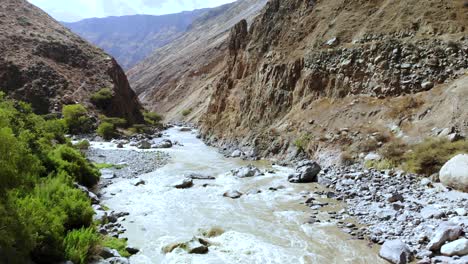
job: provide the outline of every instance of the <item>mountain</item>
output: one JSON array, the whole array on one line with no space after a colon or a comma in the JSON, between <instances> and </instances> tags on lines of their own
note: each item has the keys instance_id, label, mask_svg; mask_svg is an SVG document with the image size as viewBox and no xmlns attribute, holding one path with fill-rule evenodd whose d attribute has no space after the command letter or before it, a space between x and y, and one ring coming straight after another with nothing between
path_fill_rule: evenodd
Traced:
<instances>
[{"instance_id":1,"label":"mountain","mask_svg":"<svg viewBox=\"0 0 468 264\"><path fill-rule=\"evenodd\" d=\"M398 136L412 141L434 135L444 129L462 134L467 132L468 78L466 73L468 66L468 6L463 0L449 1L419 0L398 1L326 0L307 1L301 0L270 0L253 20L241 20L245 15L229 16L229 9L200 24L175 42L160 49L151 57L129 71L129 78L143 102L171 119L198 122L207 141L227 149L237 148L263 156L280 155L291 158L302 151L327 165L337 152L356 142L365 142L380 135ZM233 28L226 22L220 29L218 21L239 22ZM242 10L248 10L249 5L241 7L245 0L236 4Z\"/></svg>"},{"instance_id":2,"label":"mountain","mask_svg":"<svg viewBox=\"0 0 468 264\"><path fill-rule=\"evenodd\" d=\"M182 111L192 109L195 114L200 109L205 109L208 101L211 80L224 70L222 64L227 48L227 39L229 35L229 30L242 19L252 20L255 16L264 6L267 0L240 0L231 4L221 6L210 10L194 21L189 30L168 44L154 51L151 56L127 71L131 83L140 98L149 108L165 114L168 119L175 119L180 116Z\"/></svg>"},{"instance_id":3,"label":"mountain","mask_svg":"<svg viewBox=\"0 0 468 264\"><path fill-rule=\"evenodd\" d=\"M125 117L131 122L142 122L141 108L138 99L129 84L125 73L116 61L101 50L91 45L84 40L67 29L44 12L38 8L24 0L5 0L0 3L0 89L10 96L31 103L36 113L42 114L60 111L62 105L79 102L85 105L90 109L96 109L90 102L91 94L103 88L111 88L113 95L112 100L105 110L105 114L112 116Z\"/></svg>"},{"instance_id":4,"label":"mountain","mask_svg":"<svg viewBox=\"0 0 468 264\"><path fill-rule=\"evenodd\" d=\"M115 57L120 64L126 69L130 68L145 58L156 49L171 42L188 29L194 20L207 11L209 9L201 9L188 12L158 16L146 15L138 15L114 17L98 18L86 19L78 22L70 23L62 23L71 30Z\"/></svg>"}]
</instances>

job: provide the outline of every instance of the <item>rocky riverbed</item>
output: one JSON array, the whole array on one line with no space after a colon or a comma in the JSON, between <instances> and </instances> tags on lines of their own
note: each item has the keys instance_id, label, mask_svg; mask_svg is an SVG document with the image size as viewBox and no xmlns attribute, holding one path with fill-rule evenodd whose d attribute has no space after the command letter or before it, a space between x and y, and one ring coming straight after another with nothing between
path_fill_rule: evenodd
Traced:
<instances>
[{"instance_id":1,"label":"rocky riverbed","mask_svg":"<svg viewBox=\"0 0 468 264\"><path fill-rule=\"evenodd\" d=\"M382 251L388 250L399 256L402 249L391 246L391 241L400 240L410 252L409 259L414 255L420 263L468 263L468 252L443 252L442 245L447 242L454 241L461 243L467 238L468 230L468 194L452 190L427 178L422 178L416 175L398 171L390 170L380 171L372 169L365 169L358 165L349 167L327 167L319 174L319 182L334 191L324 195L346 202L346 208L338 212L334 218L336 223L346 232L359 239L367 238L373 242L384 245ZM353 225L345 225L341 220L350 217L356 218L363 227L359 228ZM458 230L450 237L443 234L453 229ZM321 206L310 203L314 210L318 210ZM441 256L441 251L446 256Z\"/></svg>"},{"instance_id":2,"label":"rocky riverbed","mask_svg":"<svg viewBox=\"0 0 468 264\"><path fill-rule=\"evenodd\" d=\"M121 258L116 251L106 249L104 255L96 263L167 263L173 263L184 260L196 263L234 263L223 259L231 259L232 254L245 254L234 249L227 249L227 240L238 239L251 232L259 232L246 227L239 229L245 221L250 226L266 225L263 218L260 225L258 217L274 213L267 221L273 221L271 228L282 226L281 232L299 239L292 244L303 243L307 248L301 261L325 260L321 257L327 255L322 248L326 240L333 240L339 247L354 247L353 258L347 253L333 257L330 263L380 263L383 258L394 263L407 263L415 258L419 263L443 263L468 264L464 251L468 230L468 194L448 189L441 184L416 175L392 170L381 171L355 166L321 168L315 163L308 161L298 162L295 170L285 167L268 165L264 162L243 161L239 158L244 155L229 155L224 157L198 140L192 130L176 128L165 135L157 134L154 138L107 142L93 142L87 155L94 162L121 165L116 168L105 169L97 194L93 199L97 219L104 220L99 232L116 237L128 237L134 257L129 259ZM325 235L311 249L308 245L312 239L296 228ZM381 244L380 254L367 252L361 247L370 243ZM212 230L223 230L214 238L192 231L197 229ZM258 256L267 258L271 248L267 239L259 246L267 251ZM194 252L202 252L210 257L187 257ZM246 263L256 263L258 255L253 258L241 257ZM239 216L220 214L220 207ZM333 230L335 226L342 230L340 236ZM150 142L148 150L140 141ZM288 259L286 251L282 251L282 259ZM166 143L171 141L171 147L160 147ZM230 200L241 206L233 208ZM179 222L187 227L172 226ZM268 205L264 213L261 204ZM158 230L163 225L169 230ZM316 257L306 256L311 253Z\"/></svg>"}]
</instances>

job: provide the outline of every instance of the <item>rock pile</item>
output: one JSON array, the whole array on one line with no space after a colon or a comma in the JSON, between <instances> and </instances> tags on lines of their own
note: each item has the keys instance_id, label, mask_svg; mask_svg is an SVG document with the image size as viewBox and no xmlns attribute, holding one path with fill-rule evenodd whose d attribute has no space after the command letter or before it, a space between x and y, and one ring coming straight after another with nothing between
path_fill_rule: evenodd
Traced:
<instances>
[{"instance_id":1,"label":"rock pile","mask_svg":"<svg viewBox=\"0 0 468 264\"><path fill-rule=\"evenodd\" d=\"M339 221L351 217L355 218L369 228L361 228L353 227L350 233L357 238L367 237L373 242L385 245L380 255L394 263L408 263L401 261L393 261L401 258L408 260L409 255L403 242L422 263L430 263L439 259L452 263L467 263L465 236L468 232L468 194L448 189L439 183L431 182L428 178L421 179L417 175L391 170L380 171L372 169L365 169L358 165L354 165L350 167L328 167L319 174L319 182L328 187L335 190L336 199L344 201L348 205L346 210L339 211L333 218Z\"/></svg>"}]
</instances>

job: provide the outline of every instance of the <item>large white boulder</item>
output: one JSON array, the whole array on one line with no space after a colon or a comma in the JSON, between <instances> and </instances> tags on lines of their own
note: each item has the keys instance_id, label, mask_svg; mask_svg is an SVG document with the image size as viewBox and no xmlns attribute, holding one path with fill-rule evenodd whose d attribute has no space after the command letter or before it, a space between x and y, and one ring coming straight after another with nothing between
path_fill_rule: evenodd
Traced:
<instances>
[{"instance_id":1,"label":"large white boulder","mask_svg":"<svg viewBox=\"0 0 468 264\"><path fill-rule=\"evenodd\" d=\"M441 169L439 175L440 180L443 184L447 186L464 192L468 192L468 154L460 154L449 160Z\"/></svg>"},{"instance_id":2,"label":"large white boulder","mask_svg":"<svg viewBox=\"0 0 468 264\"><path fill-rule=\"evenodd\" d=\"M390 240L392 241L387 241L383 244L381 249L379 253L380 257L394 264L406 264L411 262L413 258L413 254L409 248L405 243L400 240Z\"/></svg>"},{"instance_id":3,"label":"large white boulder","mask_svg":"<svg viewBox=\"0 0 468 264\"><path fill-rule=\"evenodd\" d=\"M468 254L468 239L463 238L449 243L442 246L441 251L442 254L448 256L455 256L453 255L463 256Z\"/></svg>"}]
</instances>

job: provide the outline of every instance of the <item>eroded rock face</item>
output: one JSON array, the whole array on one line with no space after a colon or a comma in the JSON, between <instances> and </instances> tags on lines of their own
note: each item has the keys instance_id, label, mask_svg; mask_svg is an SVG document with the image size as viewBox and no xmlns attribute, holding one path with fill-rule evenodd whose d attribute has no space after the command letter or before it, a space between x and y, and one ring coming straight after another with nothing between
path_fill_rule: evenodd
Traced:
<instances>
[{"instance_id":1,"label":"eroded rock face","mask_svg":"<svg viewBox=\"0 0 468 264\"><path fill-rule=\"evenodd\" d=\"M439 174L439 178L442 183L447 186L461 191L468 192L468 154L461 154L456 156L447 162L441 169Z\"/></svg>"},{"instance_id":2,"label":"eroded rock face","mask_svg":"<svg viewBox=\"0 0 468 264\"><path fill-rule=\"evenodd\" d=\"M117 62L102 51L87 43L64 27L41 10L24 0L4 0L0 6L0 89L13 98L30 102L36 113L43 114L54 112L59 112L63 104L73 104L78 102L84 105L93 112L98 109L90 102L91 94L103 88L110 88L114 94L111 100L101 111L109 116L126 118L130 123L141 122L143 118L140 111L141 107L137 98L130 86L124 72Z\"/></svg>"},{"instance_id":3,"label":"eroded rock face","mask_svg":"<svg viewBox=\"0 0 468 264\"><path fill-rule=\"evenodd\" d=\"M344 6L339 1L316 1L287 0L283 1L270 1L249 27L247 36L245 32L245 22L241 21L231 31L228 51L225 59L226 69L212 85L213 91L206 113L202 119L202 133L219 139L243 141L248 133L260 153L274 154L287 152L287 143L281 142L281 135L270 135L265 131L278 128L274 125L280 124L293 130L297 127L307 128L304 121L296 117L304 110L303 118L318 101L335 100L339 102L349 97L390 98L429 90L445 82L457 79L468 66L466 38L459 38L449 41L434 36L418 23L414 24L412 16L405 13L406 8L400 2L393 5L391 10L380 2L369 2L351 1ZM424 24L436 28L444 28L442 32L466 32L466 21L454 20L438 10L443 7L455 11L458 7L452 3L445 2L431 12L435 15L423 18ZM412 0L406 3L417 9L432 9L427 1ZM381 18L374 10L387 10ZM388 17L389 13L398 15L398 19ZM290 127L286 120L292 120ZM351 12L354 18L348 17Z\"/></svg>"}]
</instances>

